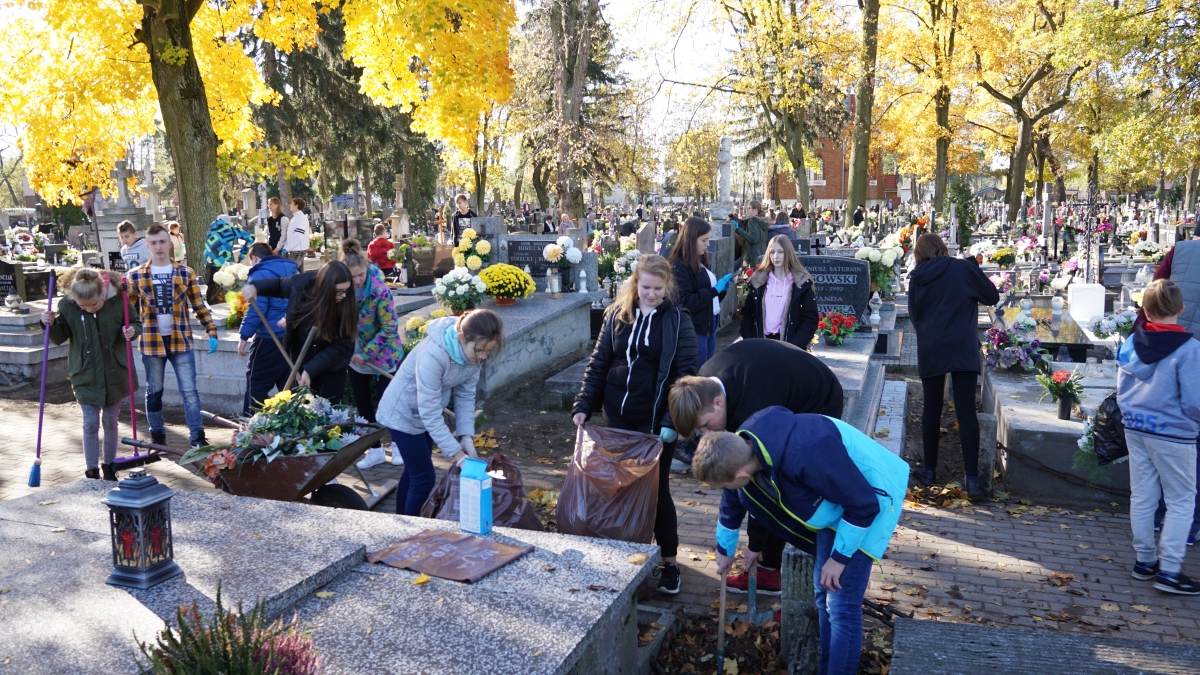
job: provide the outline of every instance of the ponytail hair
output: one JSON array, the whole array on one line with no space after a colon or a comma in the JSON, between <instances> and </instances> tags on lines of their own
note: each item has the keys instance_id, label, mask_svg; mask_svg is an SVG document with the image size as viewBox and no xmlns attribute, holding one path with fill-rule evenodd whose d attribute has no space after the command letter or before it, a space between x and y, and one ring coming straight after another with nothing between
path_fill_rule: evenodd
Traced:
<instances>
[{"instance_id":1,"label":"ponytail hair","mask_svg":"<svg viewBox=\"0 0 1200 675\"><path fill-rule=\"evenodd\" d=\"M456 321L456 329L459 333L464 343L469 342L495 342L498 350L504 342L502 338L503 328L501 319L494 311L487 309L475 309L467 312Z\"/></svg>"},{"instance_id":2,"label":"ponytail hair","mask_svg":"<svg viewBox=\"0 0 1200 675\"><path fill-rule=\"evenodd\" d=\"M84 268L77 269L68 287L68 292L73 300L92 300L103 297L105 288L105 281L96 270Z\"/></svg>"},{"instance_id":3,"label":"ponytail hair","mask_svg":"<svg viewBox=\"0 0 1200 675\"><path fill-rule=\"evenodd\" d=\"M356 239L347 239L342 242L341 249L341 260L347 267L354 268L364 268L368 266L369 260L363 254L360 242Z\"/></svg>"}]
</instances>

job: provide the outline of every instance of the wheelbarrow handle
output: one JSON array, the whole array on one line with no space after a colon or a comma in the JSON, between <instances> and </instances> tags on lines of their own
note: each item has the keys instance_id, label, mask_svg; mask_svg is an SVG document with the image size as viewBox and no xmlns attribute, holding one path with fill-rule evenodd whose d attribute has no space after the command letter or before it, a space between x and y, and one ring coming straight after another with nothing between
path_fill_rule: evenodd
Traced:
<instances>
[{"instance_id":1,"label":"wheelbarrow handle","mask_svg":"<svg viewBox=\"0 0 1200 675\"><path fill-rule=\"evenodd\" d=\"M220 416L212 412L201 410L201 414L204 419L227 428L236 430L240 430L244 427L236 422Z\"/></svg>"},{"instance_id":2,"label":"wheelbarrow handle","mask_svg":"<svg viewBox=\"0 0 1200 675\"><path fill-rule=\"evenodd\" d=\"M158 444L148 441L126 437L120 439L122 444L137 448L156 451L175 456L182 456L184 453L178 449L169 446Z\"/></svg>"}]
</instances>

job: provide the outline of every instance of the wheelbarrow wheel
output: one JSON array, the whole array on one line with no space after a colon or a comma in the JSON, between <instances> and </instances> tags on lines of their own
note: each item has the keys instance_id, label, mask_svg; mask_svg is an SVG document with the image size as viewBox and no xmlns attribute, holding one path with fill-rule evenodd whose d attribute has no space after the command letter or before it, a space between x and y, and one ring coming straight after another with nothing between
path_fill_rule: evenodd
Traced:
<instances>
[{"instance_id":1,"label":"wheelbarrow wheel","mask_svg":"<svg viewBox=\"0 0 1200 675\"><path fill-rule=\"evenodd\" d=\"M313 492L310 497L310 502L316 505L334 508L340 508L358 510L368 510L367 504L357 492L348 486L337 484L327 484Z\"/></svg>"}]
</instances>

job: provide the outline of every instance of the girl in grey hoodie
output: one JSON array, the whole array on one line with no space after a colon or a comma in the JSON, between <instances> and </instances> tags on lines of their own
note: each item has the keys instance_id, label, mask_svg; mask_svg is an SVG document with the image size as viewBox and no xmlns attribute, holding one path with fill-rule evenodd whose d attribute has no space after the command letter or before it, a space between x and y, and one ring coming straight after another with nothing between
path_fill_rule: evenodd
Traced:
<instances>
[{"instance_id":1,"label":"girl in grey hoodie","mask_svg":"<svg viewBox=\"0 0 1200 675\"><path fill-rule=\"evenodd\" d=\"M397 489L397 514L418 515L435 482L435 472L431 457L432 447L435 443L447 459L457 462L468 456L477 457L473 441L476 390L483 364L500 348L502 341L502 322L493 311L483 309L471 311L460 317L446 317L429 322L426 336L403 361L399 370L384 392L376 413L378 422L389 428L392 438L404 461L405 469ZM451 432L443 416L443 410L452 402L455 415L455 430Z\"/></svg>"},{"instance_id":2,"label":"girl in grey hoodie","mask_svg":"<svg viewBox=\"0 0 1200 675\"><path fill-rule=\"evenodd\" d=\"M1181 572L1196 496L1196 464L1197 438L1200 434L1200 343L1177 321L1183 309L1182 295L1178 287L1167 279L1153 282L1142 295L1147 320L1118 353L1118 402L1121 410L1129 453L1131 498L1130 516L1136 560L1132 575L1139 580L1155 579L1154 587L1163 592L1185 595L1200 595L1200 586ZM1160 496L1165 500L1167 508L1159 542L1155 541L1154 516Z\"/></svg>"}]
</instances>

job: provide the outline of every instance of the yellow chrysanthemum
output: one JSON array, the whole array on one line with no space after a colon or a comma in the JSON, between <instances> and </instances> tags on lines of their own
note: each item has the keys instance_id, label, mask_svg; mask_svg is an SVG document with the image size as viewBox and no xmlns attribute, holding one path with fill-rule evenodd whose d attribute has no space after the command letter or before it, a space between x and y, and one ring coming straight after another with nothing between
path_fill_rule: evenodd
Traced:
<instances>
[{"instance_id":1,"label":"yellow chrysanthemum","mask_svg":"<svg viewBox=\"0 0 1200 675\"><path fill-rule=\"evenodd\" d=\"M405 327L405 331L415 331L419 329L422 325L422 319L418 317L412 317L406 322Z\"/></svg>"},{"instance_id":2,"label":"yellow chrysanthemum","mask_svg":"<svg viewBox=\"0 0 1200 675\"><path fill-rule=\"evenodd\" d=\"M477 271L482 265L482 261L480 257L476 255L470 255L466 260L466 267L471 271Z\"/></svg>"},{"instance_id":3,"label":"yellow chrysanthemum","mask_svg":"<svg viewBox=\"0 0 1200 675\"><path fill-rule=\"evenodd\" d=\"M455 251L452 255L454 263L456 267L463 267L465 264L465 256L461 252Z\"/></svg>"},{"instance_id":4,"label":"yellow chrysanthemum","mask_svg":"<svg viewBox=\"0 0 1200 675\"><path fill-rule=\"evenodd\" d=\"M466 228L461 234L462 239L466 241L470 241L476 239L478 236L477 232L472 228Z\"/></svg>"},{"instance_id":5,"label":"yellow chrysanthemum","mask_svg":"<svg viewBox=\"0 0 1200 675\"><path fill-rule=\"evenodd\" d=\"M492 248L490 242L486 240L481 240L476 243L475 248L476 252L481 255L487 255L491 252Z\"/></svg>"},{"instance_id":6,"label":"yellow chrysanthemum","mask_svg":"<svg viewBox=\"0 0 1200 675\"><path fill-rule=\"evenodd\" d=\"M430 314L430 319L445 318L443 317L449 316L449 312L443 308L433 310Z\"/></svg>"}]
</instances>

